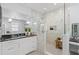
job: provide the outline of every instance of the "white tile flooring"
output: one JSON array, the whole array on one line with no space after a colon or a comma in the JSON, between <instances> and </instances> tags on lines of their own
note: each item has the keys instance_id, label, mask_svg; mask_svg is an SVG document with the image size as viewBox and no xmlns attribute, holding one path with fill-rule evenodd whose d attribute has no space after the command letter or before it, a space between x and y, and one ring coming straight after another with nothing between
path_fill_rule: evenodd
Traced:
<instances>
[{"instance_id":1,"label":"white tile flooring","mask_svg":"<svg viewBox=\"0 0 79 59\"><path fill-rule=\"evenodd\" d=\"M55 46L50 43L47 44L47 50L46 48L47 52L52 53L48 55L63 55L62 54L62 49L59 49L55 48ZM46 55L48 54L45 54L39 51L33 51L28 54L26 55Z\"/></svg>"},{"instance_id":2,"label":"white tile flooring","mask_svg":"<svg viewBox=\"0 0 79 59\"><path fill-rule=\"evenodd\" d=\"M38 51L33 51L28 54L26 55L46 55L42 52Z\"/></svg>"},{"instance_id":3,"label":"white tile flooring","mask_svg":"<svg viewBox=\"0 0 79 59\"><path fill-rule=\"evenodd\" d=\"M56 46L51 43L47 43L47 45L46 50L52 54L53 55L62 55L62 49L58 49L54 47Z\"/></svg>"},{"instance_id":4,"label":"white tile flooring","mask_svg":"<svg viewBox=\"0 0 79 59\"><path fill-rule=\"evenodd\" d=\"M49 53L51 53L51 55L62 55L62 49L58 49L56 48L54 43L50 42L47 42L46 48L46 52ZM27 55L47 55L43 53L38 51L33 51Z\"/></svg>"}]
</instances>

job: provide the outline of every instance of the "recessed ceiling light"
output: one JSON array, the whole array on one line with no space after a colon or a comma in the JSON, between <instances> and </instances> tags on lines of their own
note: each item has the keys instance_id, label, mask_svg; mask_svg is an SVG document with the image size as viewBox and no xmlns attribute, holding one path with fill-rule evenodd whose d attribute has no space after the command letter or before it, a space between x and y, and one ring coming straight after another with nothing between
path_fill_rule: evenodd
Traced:
<instances>
[{"instance_id":1,"label":"recessed ceiling light","mask_svg":"<svg viewBox=\"0 0 79 59\"><path fill-rule=\"evenodd\" d=\"M56 5L56 3L53 4Z\"/></svg>"},{"instance_id":2,"label":"recessed ceiling light","mask_svg":"<svg viewBox=\"0 0 79 59\"><path fill-rule=\"evenodd\" d=\"M30 24L30 22L28 21L25 23Z\"/></svg>"},{"instance_id":3,"label":"recessed ceiling light","mask_svg":"<svg viewBox=\"0 0 79 59\"><path fill-rule=\"evenodd\" d=\"M12 21L11 17L9 20L8 18L8 22L11 22Z\"/></svg>"}]
</instances>

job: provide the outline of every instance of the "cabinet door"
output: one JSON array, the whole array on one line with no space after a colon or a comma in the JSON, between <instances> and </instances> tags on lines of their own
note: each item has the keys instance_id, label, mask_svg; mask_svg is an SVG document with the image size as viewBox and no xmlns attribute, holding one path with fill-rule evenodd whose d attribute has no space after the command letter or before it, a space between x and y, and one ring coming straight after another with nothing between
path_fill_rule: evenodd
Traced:
<instances>
[{"instance_id":1,"label":"cabinet door","mask_svg":"<svg viewBox=\"0 0 79 59\"><path fill-rule=\"evenodd\" d=\"M29 48L31 49L29 50L33 50L32 51L37 49L37 37L31 37L27 39L30 40L30 44L31 44Z\"/></svg>"},{"instance_id":2,"label":"cabinet door","mask_svg":"<svg viewBox=\"0 0 79 59\"><path fill-rule=\"evenodd\" d=\"M36 42L36 38L31 37L33 38L30 37L28 38L24 38L20 40L20 49L21 49L20 53L23 54L27 54L32 51L36 50L36 44L37 46Z\"/></svg>"},{"instance_id":3,"label":"cabinet door","mask_svg":"<svg viewBox=\"0 0 79 59\"><path fill-rule=\"evenodd\" d=\"M2 45L0 41L0 56L2 53Z\"/></svg>"},{"instance_id":4,"label":"cabinet door","mask_svg":"<svg viewBox=\"0 0 79 59\"><path fill-rule=\"evenodd\" d=\"M17 40L12 40L10 41L2 42L2 54L5 55L13 55L17 54L18 48Z\"/></svg>"},{"instance_id":5,"label":"cabinet door","mask_svg":"<svg viewBox=\"0 0 79 59\"><path fill-rule=\"evenodd\" d=\"M23 55L28 53L29 47L28 49L29 45L29 40L26 39L28 38L23 38L19 40L20 44L20 54L22 54Z\"/></svg>"}]
</instances>

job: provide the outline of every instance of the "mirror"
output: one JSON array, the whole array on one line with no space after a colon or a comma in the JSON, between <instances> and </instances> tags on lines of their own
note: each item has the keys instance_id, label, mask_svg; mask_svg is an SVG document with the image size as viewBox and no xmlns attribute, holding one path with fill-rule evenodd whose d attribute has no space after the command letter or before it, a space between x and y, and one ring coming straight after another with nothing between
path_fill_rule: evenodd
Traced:
<instances>
[{"instance_id":1,"label":"mirror","mask_svg":"<svg viewBox=\"0 0 79 59\"><path fill-rule=\"evenodd\" d=\"M73 24L72 25L72 36L79 36L79 23L75 23Z\"/></svg>"}]
</instances>

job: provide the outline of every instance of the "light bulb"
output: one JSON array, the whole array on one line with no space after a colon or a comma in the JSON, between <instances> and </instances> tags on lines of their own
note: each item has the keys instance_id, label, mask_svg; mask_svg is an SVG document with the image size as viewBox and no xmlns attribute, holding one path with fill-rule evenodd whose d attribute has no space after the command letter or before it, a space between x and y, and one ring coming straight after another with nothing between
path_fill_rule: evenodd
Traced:
<instances>
[{"instance_id":1,"label":"light bulb","mask_svg":"<svg viewBox=\"0 0 79 59\"><path fill-rule=\"evenodd\" d=\"M25 23L30 24L30 22L28 21Z\"/></svg>"},{"instance_id":2,"label":"light bulb","mask_svg":"<svg viewBox=\"0 0 79 59\"><path fill-rule=\"evenodd\" d=\"M12 19L8 19L8 22L12 22Z\"/></svg>"}]
</instances>

